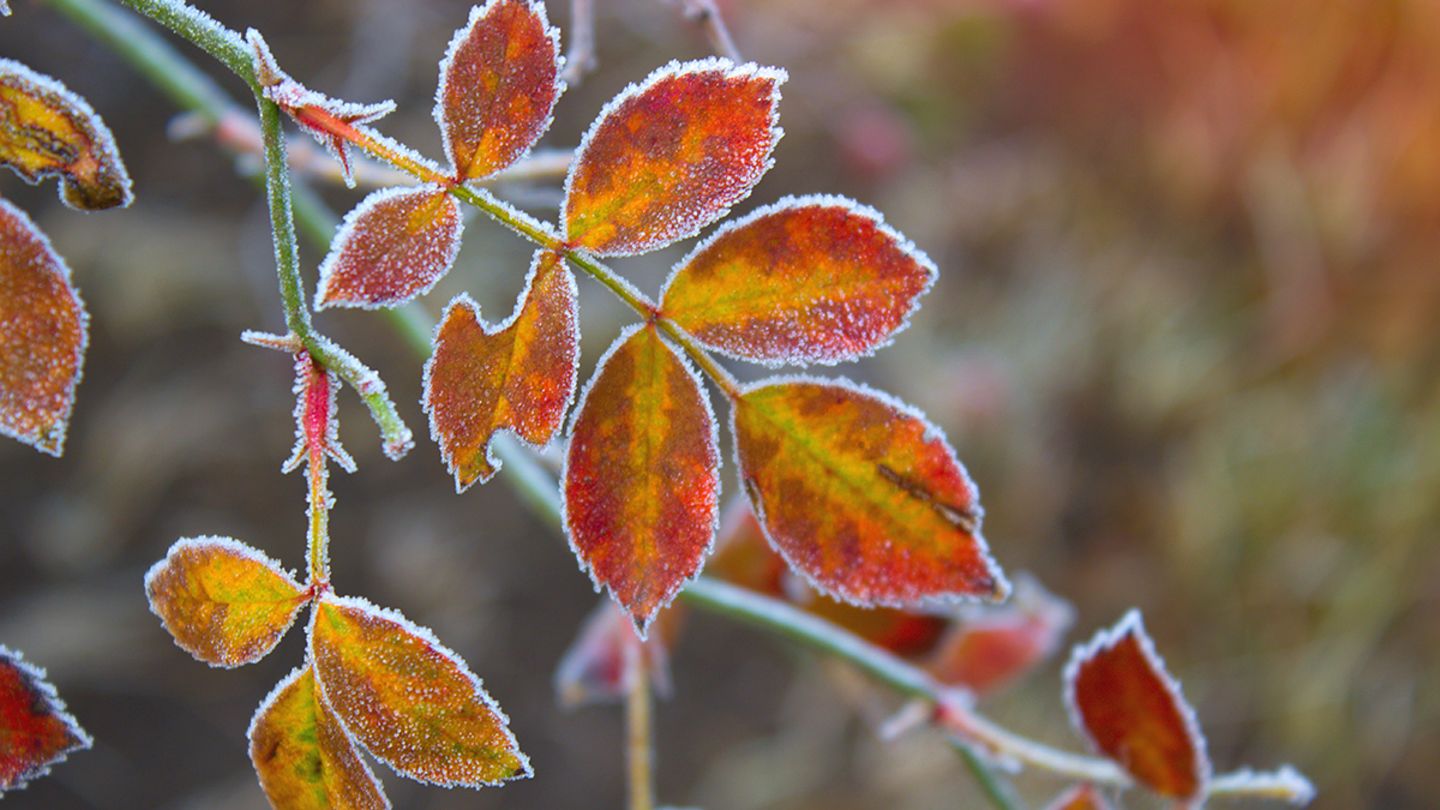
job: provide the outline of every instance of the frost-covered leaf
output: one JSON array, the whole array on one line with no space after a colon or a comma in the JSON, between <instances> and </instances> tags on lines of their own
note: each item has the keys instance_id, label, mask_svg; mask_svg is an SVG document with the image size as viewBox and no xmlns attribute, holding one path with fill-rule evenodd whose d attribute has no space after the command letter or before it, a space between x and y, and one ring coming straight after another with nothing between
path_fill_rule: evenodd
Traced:
<instances>
[{"instance_id":1,"label":"frost-covered leaf","mask_svg":"<svg viewBox=\"0 0 1440 810\"><path fill-rule=\"evenodd\" d=\"M1073 610L1068 602L1048 592L1034 578L1022 573L1017 579L1012 598L1002 605L968 606L959 613L956 624L927 661L927 667L939 682L962 686L979 695L990 693L1011 683L1054 654L1073 619Z\"/></svg>"},{"instance_id":2,"label":"frost-covered leaf","mask_svg":"<svg viewBox=\"0 0 1440 810\"><path fill-rule=\"evenodd\" d=\"M661 304L664 314L706 345L736 357L766 363L830 363L857 358L884 344L901 328L937 275L933 263L899 234L885 225L879 213L840 197L814 196L784 199L722 228L681 261L667 284Z\"/></svg>"},{"instance_id":3,"label":"frost-covered leaf","mask_svg":"<svg viewBox=\"0 0 1440 810\"><path fill-rule=\"evenodd\" d=\"M648 638L643 641L637 638L631 618L612 600L604 599L593 610L558 665L555 676L556 695L562 705L569 707L599 703L615 703L623 701L629 690L636 667L645 666L656 692L667 697L671 687L669 664L669 652L678 634L683 614L678 605L661 613L651 627Z\"/></svg>"},{"instance_id":4,"label":"frost-covered leaf","mask_svg":"<svg viewBox=\"0 0 1440 810\"><path fill-rule=\"evenodd\" d=\"M562 218L568 243L602 255L632 255L650 251L695 234L725 214L729 207L743 199L772 164L771 153L782 132L777 127L779 88L787 76L782 70L713 59L671 64L654 72L643 84L630 86L607 105L581 142L567 179Z\"/></svg>"},{"instance_id":5,"label":"frost-covered leaf","mask_svg":"<svg viewBox=\"0 0 1440 810\"><path fill-rule=\"evenodd\" d=\"M604 585L631 616L642 639L651 620L701 568L716 532L719 486L716 423L698 376L660 337L654 324L628 328L604 355L582 397L572 429L563 485L566 520L571 545L598 587Z\"/></svg>"},{"instance_id":6,"label":"frost-covered leaf","mask_svg":"<svg viewBox=\"0 0 1440 810\"><path fill-rule=\"evenodd\" d=\"M27 663L19 653L0 645L0 793L23 787L29 781L47 774L51 766L62 761L73 751L87 749L92 745L91 739L70 714L41 669Z\"/></svg>"},{"instance_id":7,"label":"frost-covered leaf","mask_svg":"<svg viewBox=\"0 0 1440 810\"><path fill-rule=\"evenodd\" d=\"M0 58L0 160L32 185L49 176L61 177L60 196L65 205L81 210L96 210L128 205L132 199L130 178L119 156L110 131L88 103L55 80L12 60Z\"/></svg>"},{"instance_id":8,"label":"frost-covered leaf","mask_svg":"<svg viewBox=\"0 0 1440 810\"><path fill-rule=\"evenodd\" d=\"M1111 810L1111 805L1093 784L1081 784L1070 788L1060 795L1047 806L1045 810Z\"/></svg>"},{"instance_id":9,"label":"frost-covered leaf","mask_svg":"<svg viewBox=\"0 0 1440 810\"><path fill-rule=\"evenodd\" d=\"M900 656L914 657L931 652L947 629L950 621L945 616L887 608L863 608L819 594L787 565L769 544L747 498L741 496L727 506L722 517L714 554L705 567L706 575L790 602Z\"/></svg>"},{"instance_id":10,"label":"frost-covered leaf","mask_svg":"<svg viewBox=\"0 0 1440 810\"><path fill-rule=\"evenodd\" d=\"M54 456L61 455L88 339L88 317L76 289L72 286L69 268L23 211L0 198L0 432Z\"/></svg>"},{"instance_id":11,"label":"frost-covered leaf","mask_svg":"<svg viewBox=\"0 0 1440 810\"><path fill-rule=\"evenodd\" d=\"M273 649L310 597L280 565L251 547L226 537L184 538L173 544L166 557L151 567L144 580L152 612L158 615L179 646L200 660L215 666L231 668L260 660Z\"/></svg>"},{"instance_id":12,"label":"frost-covered leaf","mask_svg":"<svg viewBox=\"0 0 1440 810\"><path fill-rule=\"evenodd\" d=\"M381 785L360 756L354 742L317 688L312 667L308 665L298 668L281 681L259 707L248 730L250 756L263 789L272 806L286 810L382 810L390 807Z\"/></svg>"},{"instance_id":13,"label":"frost-covered leaf","mask_svg":"<svg viewBox=\"0 0 1440 810\"><path fill-rule=\"evenodd\" d=\"M461 492L477 481L487 482L499 468L499 461L490 456L489 443L499 430L509 430L535 447L548 443L560 426L575 389L579 349L577 294L573 275L556 252L538 251L516 311L503 323L492 327L481 321L478 305L465 294L451 302L437 328L432 355L425 367L424 405L443 458Z\"/></svg>"},{"instance_id":14,"label":"frost-covered leaf","mask_svg":"<svg viewBox=\"0 0 1440 810\"><path fill-rule=\"evenodd\" d=\"M346 216L321 267L315 307L341 306L366 308L393 307L430 290L450 269L460 248L462 224L457 201L438 186L427 185L416 188L394 188L373 192Z\"/></svg>"},{"instance_id":15,"label":"frost-covered leaf","mask_svg":"<svg viewBox=\"0 0 1440 810\"><path fill-rule=\"evenodd\" d=\"M340 383L338 376L327 370L305 350L295 354L295 382L292 390L296 397L295 417L296 423L296 443L291 456L283 466L282 471L289 472L304 462L314 465L323 464L328 457L347 472L355 472L355 462L339 442L337 400Z\"/></svg>"},{"instance_id":16,"label":"frost-covered leaf","mask_svg":"<svg viewBox=\"0 0 1440 810\"><path fill-rule=\"evenodd\" d=\"M1096 749L1125 768L1135 780L1158 794L1180 800L1193 800L1204 796L1211 773L1205 742L1191 707L1185 701L1178 684L1167 672L1145 630L1139 612L1131 610L1115 627L1101 632L1087 644L1076 648L1065 671L1066 699L1074 724L1087 736Z\"/></svg>"},{"instance_id":17,"label":"frost-covered leaf","mask_svg":"<svg viewBox=\"0 0 1440 810\"><path fill-rule=\"evenodd\" d=\"M798 378L772 380L748 387L733 403L732 414L741 479L774 547L821 591L860 605L909 608L939 605L967 598L1002 601L1010 589L980 535L978 492L940 432L913 409L872 390L847 382Z\"/></svg>"},{"instance_id":18,"label":"frost-covered leaf","mask_svg":"<svg viewBox=\"0 0 1440 810\"><path fill-rule=\"evenodd\" d=\"M251 50L256 77L266 98L273 102L303 129L311 134L340 161L347 186L355 186L350 162L349 141L343 134L347 131L366 132L364 125L388 114L395 109L395 103L389 100L373 104L360 104L334 99L312 90L295 80L280 68L262 35L254 29L247 29L245 36Z\"/></svg>"},{"instance_id":19,"label":"frost-covered leaf","mask_svg":"<svg viewBox=\"0 0 1440 810\"><path fill-rule=\"evenodd\" d=\"M434 114L444 137L445 150L460 182L486 177L512 164L525 154L549 126L552 110L564 86L558 79L560 64L559 31L548 23L543 3L532 0L490 0L482 7L473 7L467 25L457 31L442 62Z\"/></svg>"},{"instance_id":20,"label":"frost-covered leaf","mask_svg":"<svg viewBox=\"0 0 1440 810\"><path fill-rule=\"evenodd\" d=\"M508 720L481 686L480 681L457 655L440 645L429 631L413 624L394 611L382 610L360 599L326 596L317 604L311 626L311 652L321 692L356 739L378 758L408 778L439 785L478 787L530 776L529 764L506 725Z\"/></svg>"}]
</instances>

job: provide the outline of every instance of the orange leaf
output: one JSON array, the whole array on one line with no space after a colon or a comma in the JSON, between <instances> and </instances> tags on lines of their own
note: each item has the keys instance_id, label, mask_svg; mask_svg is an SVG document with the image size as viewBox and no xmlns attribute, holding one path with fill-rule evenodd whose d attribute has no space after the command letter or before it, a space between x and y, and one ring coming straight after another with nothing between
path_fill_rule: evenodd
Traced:
<instances>
[{"instance_id":1,"label":"orange leaf","mask_svg":"<svg viewBox=\"0 0 1440 810\"><path fill-rule=\"evenodd\" d=\"M309 598L301 586L274 561L250 547L229 538L203 537L177 540L165 558L154 565L144 578L151 609L160 618L179 646L198 659L215 666L230 668L257 661L270 652L293 622L296 615Z\"/></svg>"},{"instance_id":2,"label":"orange leaf","mask_svg":"<svg viewBox=\"0 0 1440 810\"><path fill-rule=\"evenodd\" d=\"M281 681L259 707L248 730L249 753L262 787L273 807L289 810L327 810L331 808L366 810L389 808L382 786L360 756L352 739L316 686L312 666L299 667Z\"/></svg>"},{"instance_id":3,"label":"orange leaf","mask_svg":"<svg viewBox=\"0 0 1440 810\"><path fill-rule=\"evenodd\" d=\"M62 761L73 751L87 749L92 745L91 739L68 712L42 670L25 662L20 654L0 645L0 793L22 787L29 781L45 775L51 766Z\"/></svg>"},{"instance_id":4,"label":"orange leaf","mask_svg":"<svg viewBox=\"0 0 1440 810\"><path fill-rule=\"evenodd\" d=\"M631 85L606 106L581 142L567 178L562 218L569 244L606 256L641 254L695 234L749 194L752 187L772 165L771 152L782 133L776 124L779 87L787 76L782 70L713 59L671 64L652 73L642 85Z\"/></svg>"},{"instance_id":5,"label":"orange leaf","mask_svg":"<svg viewBox=\"0 0 1440 810\"><path fill-rule=\"evenodd\" d=\"M840 197L813 196L783 199L720 229L680 262L666 286L661 305L664 314L708 346L735 357L770 364L834 363L859 357L888 342L902 328L937 275L934 265L901 235L885 225L880 213Z\"/></svg>"},{"instance_id":6,"label":"orange leaf","mask_svg":"<svg viewBox=\"0 0 1440 810\"><path fill-rule=\"evenodd\" d=\"M575 389L579 347L577 292L573 275L557 253L542 251L536 254L520 303L507 321L492 328L480 319L478 305L464 294L450 303L436 331L434 350L425 368L425 408L430 417L431 431L455 480L458 492L492 477L501 464L489 455L489 442L498 431L508 429L533 446L547 444L560 426Z\"/></svg>"},{"instance_id":7,"label":"orange leaf","mask_svg":"<svg viewBox=\"0 0 1440 810\"><path fill-rule=\"evenodd\" d=\"M1096 749L1121 765L1140 783L1162 795L1181 800L1194 800L1204 796L1211 771L1205 743L1191 707L1185 702L1179 686L1167 672L1144 628L1139 611L1131 611L1116 625L1075 650L1065 672L1066 698L1074 724L1085 733Z\"/></svg>"},{"instance_id":8,"label":"orange leaf","mask_svg":"<svg viewBox=\"0 0 1440 810\"><path fill-rule=\"evenodd\" d=\"M72 286L68 267L24 212L0 198L0 432L57 457L61 454L88 338L88 317L78 293Z\"/></svg>"},{"instance_id":9,"label":"orange leaf","mask_svg":"<svg viewBox=\"0 0 1440 810\"><path fill-rule=\"evenodd\" d=\"M671 688L669 652L678 634L683 614L678 605L658 615L648 639L643 641L637 638L631 619L613 600L605 599L588 616L578 636L570 645L557 667L555 678L556 695L564 706L571 707L588 704L622 702L628 693L637 667L644 666L658 695L668 696Z\"/></svg>"},{"instance_id":10,"label":"orange leaf","mask_svg":"<svg viewBox=\"0 0 1440 810\"><path fill-rule=\"evenodd\" d=\"M1012 682L1052 655L1073 620L1073 610L1068 603L1045 590L1034 578L1022 573L1017 579L1013 597L1003 605L969 606L960 613L956 626L945 637L927 663L927 669L943 684L963 686L977 694L991 693Z\"/></svg>"},{"instance_id":11,"label":"orange leaf","mask_svg":"<svg viewBox=\"0 0 1440 810\"><path fill-rule=\"evenodd\" d=\"M312 654L320 689L349 730L372 754L409 778L438 785L479 787L530 776L530 766L507 727L507 718L484 691L479 680L457 655L440 645L429 631L413 624L394 611L380 609L363 600L326 595L317 605L310 629Z\"/></svg>"},{"instance_id":12,"label":"orange leaf","mask_svg":"<svg viewBox=\"0 0 1440 810\"><path fill-rule=\"evenodd\" d=\"M699 380L687 363L660 338L653 324L628 328L604 355L581 400L572 429L563 486L566 519L571 545L598 587L604 585L631 616L642 639L651 620L700 569L714 537L718 510L719 462L715 420Z\"/></svg>"},{"instance_id":13,"label":"orange leaf","mask_svg":"<svg viewBox=\"0 0 1440 810\"><path fill-rule=\"evenodd\" d=\"M57 81L10 59L0 59L0 160L32 185L49 176L61 177L60 198L67 206L81 210L95 210L128 205L132 200L131 183L108 128L88 104Z\"/></svg>"},{"instance_id":14,"label":"orange leaf","mask_svg":"<svg viewBox=\"0 0 1440 810\"><path fill-rule=\"evenodd\" d=\"M1111 810L1111 805L1093 785L1083 784L1072 787L1059 796L1047 806L1045 810Z\"/></svg>"},{"instance_id":15,"label":"orange leaf","mask_svg":"<svg viewBox=\"0 0 1440 810\"><path fill-rule=\"evenodd\" d=\"M800 578L771 547L747 499L742 496L729 505L722 516L715 551L705 568L706 574L792 603L877 645L903 656L916 656L932 651L949 624L947 617L887 608L862 608L819 594Z\"/></svg>"},{"instance_id":16,"label":"orange leaf","mask_svg":"<svg viewBox=\"0 0 1440 810\"><path fill-rule=\"evenodd\" d=\"M547 21L544 4L531 0L491 0L483 7L473 7L467 25L456 32L441 63L441 76L434 113L458 182L483 178L515 162L525 154L549 126L552 110L564 86L559 81L559 33Z\"/></svg>"},{"instance_id":17,"label":"orange leaf","mask_svg":"<svg viewBox=\"0 0 1440 810\"><path fill-rule=\"evenodd\" d=\"M415 188L391 188L372 193L347 215L319 271L320 279L315 302L316 309L334 306L366 308L393 307L427 292L449 271L458 253L463 228L457 201L438 186L428 185Z\"/></svg>"},{"instance_id":18,"label":"orange leaf","mask_svg":"<svg viewBox=\"0 0 1440 810\"><path fill-rule=\"evenodd\" d=\"M732 420L742 481L774 547L819 590L863 606L926 607L974 597L1003 601L1010 588L981 538L978 493L943 436L915 410L874 391L848 382L796 378L766 381L749 387L733 403Z\"/></svg>"}]
</instances>

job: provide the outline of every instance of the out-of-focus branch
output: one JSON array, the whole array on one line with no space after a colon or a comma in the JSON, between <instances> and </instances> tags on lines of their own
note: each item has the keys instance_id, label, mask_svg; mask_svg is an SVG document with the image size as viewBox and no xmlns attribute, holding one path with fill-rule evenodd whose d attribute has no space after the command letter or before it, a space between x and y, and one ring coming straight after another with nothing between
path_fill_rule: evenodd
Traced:
<instances>
[{"instance_id":1,"label":"out-of-focus branch","mask_svg":"<svg viewBox=\"0 0 1440 810\"><path fill-rule=\"evenodd\" d=\"M671 4L677 6L688 20L701 27L712 49L718 54L737 62L744 62L743 58L731 35L715 0L665 0Z\"/></svg>"},{"instance_id":2,"label":"out-of-focus branch","mask_svg":"<svg viewBox=\"0 0 1440 810\"><path fill-rule=\"evenodd\" d=\"M573 85L578 84L585 75L593 71L599 65L595 48L595 21L593 0L572 0L570 19L570 46L565 56L566 64L562 77L567 83Z\"/></svg>"}]
</instances>

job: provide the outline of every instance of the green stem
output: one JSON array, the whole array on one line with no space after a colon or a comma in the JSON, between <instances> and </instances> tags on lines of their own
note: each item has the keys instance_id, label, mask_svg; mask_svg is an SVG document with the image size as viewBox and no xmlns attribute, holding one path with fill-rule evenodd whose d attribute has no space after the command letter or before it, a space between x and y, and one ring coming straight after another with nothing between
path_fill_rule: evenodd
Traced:
<instances>
[{"instance_id":1,"label":"green stem","mask_svg":"<svg viewBox=\"0 0 1440 810\"><path fill-rule=\"evenodd\" d=\"M169 29L206 52L241 78L257 95L260 89L254 70L251 50L237 33L222 26L207 14L180 0L121 0L125 5Z\"/></svg>"},{"instance_id":2,"label":"green stem","mask_svg":"<svg viewBox=\"0 0 1440 810\"><path fill-rule=\"evenodd\" d=\"M653 722L651 718L652 706L649 666L640 639L632 636L625 649L626 671L629 681L626 697L627 754L628 776L628 810L655 810Z\"/></svg>"},{"instance_id":3,"label":"green stem","mask_svg":"<svg viewBox=\"0 0 1440 810\"><path fill-rule=\"evenodd\" d=\"M997 776L995 772L969 742L955 738L951 744L960 756L962 761L990 803L1000 810L1022 810L1023 804L1015 794L1012 787Z\"/></svg>"}]
</instances>

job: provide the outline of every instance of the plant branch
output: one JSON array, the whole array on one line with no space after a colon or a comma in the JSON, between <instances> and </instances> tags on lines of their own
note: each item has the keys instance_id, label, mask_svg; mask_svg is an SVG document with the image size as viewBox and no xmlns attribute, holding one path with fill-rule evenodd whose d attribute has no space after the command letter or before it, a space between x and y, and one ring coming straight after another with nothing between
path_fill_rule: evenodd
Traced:
<instances>
[{"instance_id":1,"label":"plant branch","mask_svg":"<svg viewBox=\"0 0 1440 810\"><path fill-rule=\"evenodd\" d=\"M666 0L671 4L678 5L686 18L702 28L711 47L715 52L738 63L744 60L726 25L715 0Z\"/></svg>"},{"instance_id":2,"label":"plant branch","mask_svg":"<svg viewBox=\"0 0 1440 810\"><path fill-rule=\"evenodd\" d=\"M578 84L583 77L597 67L598 63L595 47L595 20L593 0L571 0L570 29L570 46L565 56L566 64L562 77L569 85Z\"/></svg>"},{"instance_id":3,"label":"plant branch","mask_svg":"<svg viewBox=\"0 0 1440 810\"><path fill-rule=\"evenodd\" d=\"M642 642L632 634L625 648L625 670L628 680L626 698L627 754L628 774L628 810L654 810L655 806L653 725L651 717L652 703L649 668L644 656Z\"/></svg>"},{"instance_id":4,"label":"plant branch","mask_svg":"<svg viewBox=\"0 0 1440 810\"><path fill-rule=\"evenodd\" d=\"M958 693L935 681L928 673L837 626L787 603L701 575L682 589L680 597L697 608L731 617L846 661L902 695L920 699L935 707L937 722L965 742L992 754L1065 777L1118 787L1129 787L1133 781L1114 763L1105 759L1074 754L1016 735L968 708ZM257 89L244 44L194 9L172 0L124 0L128 5L156 19L206 50ZM547 227L483 192L457 185L451 192L544 247L562 251L571 262L618 292L622 289L632 294L626 301L643 315L656 318L654 307L612 270L582 252L566 249ZM542 519L556 527L564 525L557 483L517 442L498 436L493 447L510 472L507 478ZM1210 795L1265 797L1303 803L1310 796L1308 782L1290 768L1269 774L1245 770L1218 776L1211 782ZM189 110L224 112L211 94L185 91L181 84L156 80L154 43L138 44L134 48L116 49ZM336 218L308 194L296 193L296 215L308 238L327 245ZM392 311L391 322L419 354L429 354L429 341L423 313L412 307ZM277 166L283 179L284 144L279 135L279 110L263 100L260 106L262 125L267 134L267 166ZM49 0L94 31L103 31L108 24L104 5L94 0ZM273 204L284 203L285 212L271 212L278 231L294 238L289 191L266 184ZM692 342L677 326L670 336L689 350ZM151 38L152 34L136 25L137 37ZM186 67L175 72L196 71L175 54ZM285 270L279 244L276 256ZM317 359L325 364L322 344ZM101 36L113 44L113 35Z\"/></svg>"}]
</instances>

